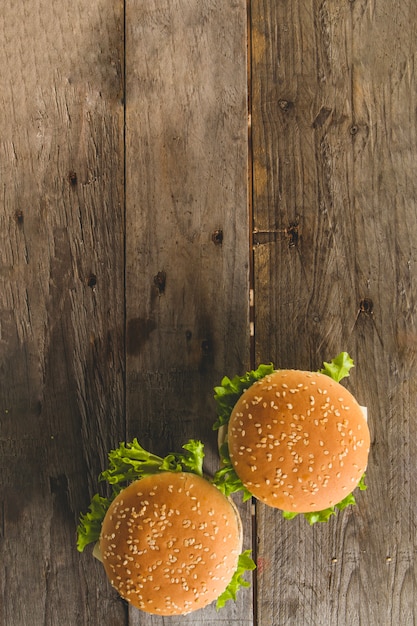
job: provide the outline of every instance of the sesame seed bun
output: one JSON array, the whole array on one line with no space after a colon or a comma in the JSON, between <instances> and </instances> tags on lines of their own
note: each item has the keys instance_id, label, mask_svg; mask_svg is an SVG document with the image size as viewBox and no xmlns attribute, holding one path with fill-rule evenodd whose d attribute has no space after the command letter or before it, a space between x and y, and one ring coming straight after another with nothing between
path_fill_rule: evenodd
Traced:
<instances>
[{"instance_id":1,"label":"sesame seed bun","mask_svg":"<svg viewBox=\"0 0 417 626\"><path fill-rule=\"evenodd\" d=\"M242 394L232 411L228 427L228 443L231 460L236 472L248 490L259 500L273 507L296 513L320 511L335 505L346 497L359 483L367 464L370 442L369 430L361 407L347 389L324 374L294 370L278 370L256 382Z\"/></svg>"},{"instance_id":2,"label":"sesame seed bun","mask_svg":"<svg viewBox=\"0 0 417 626\"><path fill-rule=\"evenodd\" d=\"M135 481L120 493L112 503L104 519L100 539L100 549L104 566L109 580L123 598L136 607L151 614L162 615L181 615L207 606L223 592L231 580L236 569L242 546L242 531L240 519L235 507L219 490L205 479L190 473L165 472Z\"/></svg>"}]
</instances>

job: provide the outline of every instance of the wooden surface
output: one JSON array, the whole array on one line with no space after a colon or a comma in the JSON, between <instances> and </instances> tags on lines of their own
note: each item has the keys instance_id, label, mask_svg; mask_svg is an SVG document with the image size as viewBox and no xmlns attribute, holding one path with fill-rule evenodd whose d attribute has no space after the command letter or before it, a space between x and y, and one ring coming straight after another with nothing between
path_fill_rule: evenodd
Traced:
<instances>
[{"instance_id":1,"label":"wooden surface","mask_svg":"<svg viewBox=\"0 0 417 626\"><path fill-rule=\"evenodd\" d=\"M348 350L357 363L348 384L361 403L368 406L372 446L367 476L368 490L358 495L358 507L349 509L327 524L310 529L302 518L285 523L277 512L257 507L257 530L259 543L258 624L299 626L416 624L417 614L415 557L416 553L416 353L417 185L413 173L416 156L416 125L415 30L417 6L410 2L290 2L252 2L254 198L255 216L255 253L256 361L274 361L277 366L315 368L342 350Z\"/></svg>"},{"instance_id":2,"label":"wooden surface","mask_svg":"<svg viewBox=\"0 0 417 626\"><path fill-rule=\"evenodd\" d=\"M101 2L48 3L41 0L2 3L0 11L0 54L1 64L0 115L1 227L0 396L1 584L0 623L8 626L68 624L125 624L125 607L106 591L100 564L74 551L76 517L97 487L97 473L106 459L106 450L124 435L124 257L123 32L123 7Z\"/></svg>"},{"instance_id":3,"label":"wooden surface","mask_svg":"<svg viewBox=\"0 0 417 626\"><path fill-rule=\"evenodd\" d=\"M416 623L416 409L417 299L416 124L415 30L417 7L412 1L246 0L99 1L81 2L5 0L0 10L0 549L0 626L155 626L176 624L266 626L406 626ZM272 360L277 366L317 368L345 348L357 362L347 385L368 408L372 440L366 492L358 494L358 506L345 511L325 525L310 528L302 518L284 522L279 512L257 505L253 526L249 506L240 506L245 528L245 548L253 545L259 568L252 588L221 613L211 607L186 618L154 618L129 609L111 589L97 560L75 550L75 530L80 510L86 509L109 449L134 436L157 453L168 453L192 437L205 440L208 473L217 463L212 390L224 374L242 373L251 365ZM249 288L254 288L254 310L249 310ZM252 120L248 136L248 101Z\"/></svg>"},{"instance_id":4,"label":"wooden surface","mask_svg":"<svg viewBox=\"0 0 417 626\"><path fill-rule=\"evenodd\" d=\"M212 389L228 371L244 370L249 364L249 282L248 259L246 17L245 1L231 3L179 0L162 4L158 1L141 0L127 5L126 30L126 387L128 438L139 435L145 446L160 454L177 449L191 437L205 441L206 471L213 472L218 466L217 438L212 428L215 417ZM213 605L196 615L176 618L147 617L135 610L130 610L129 625L187 624L252 625L251 593L230 604L219 614ZM245 548L251 548L249 505L241 507L246 530Z\"/></svg>"}]
</instances>

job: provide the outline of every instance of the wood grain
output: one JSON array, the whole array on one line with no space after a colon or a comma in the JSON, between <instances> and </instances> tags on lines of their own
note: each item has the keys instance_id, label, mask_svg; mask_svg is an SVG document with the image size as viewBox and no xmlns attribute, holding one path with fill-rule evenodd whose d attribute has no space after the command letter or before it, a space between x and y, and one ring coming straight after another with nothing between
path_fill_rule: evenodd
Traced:
<instances>
[{"instance_id":1,"label":"wood grain","mask_svg":"<svg viewBox=\"0 0 417 626\"><path fill-rule=\"evenodd\" d=\"M416 486L417 324L416 105L415 2L406 1L258 0L210 0L54 2L3 1L0 17L0 546L0 626L152 625L241 626L408 626L416 623ZM206 472L213 472L217 465L213 387L223 377L247 370L252 346L256 363L272 361L278 366L316 368L345 348L357 362L347 385L368 408L372 439L367 492L358 494L358 505L313 529L302 519L284 521L279 512L258 505L254 538L249 506L240 506L245 528L244 547L256 547L257 567L254 607L250 589L220 614L212 607L185 618L157 618L130 610L110 587L98 562L74 549L78 514L87 507L110 448L134 436L160 454L179 448L190 437L206 442ZM247 41L250 45L252 176L248 182L247 91ZM255 338L249 336L249 269L253 271ZM253 260L247 240L253 213Z\"/></svg>"},{"instance_id":2,"label":"wood grain","mask_svg":"<svg viewBox=\"0 0 417 626\"><path fill-rule=\"evenodd\" d=\"M75 547L75 529L80 510L84 510L97 487L97 476L104 464L107 448L124 433L123 148L122 15L120 4L74 2L69 5L34 0L3 3L0 18L0 63L2 67L0 97L0 166L1 178L0 223L0 520L1 584L0 622L3 626L104 624L125 625L126 611L110 592L102 593L104 577L98 563L89 554L79 555Z\"/></svg>"},{"instance_id":3,"label":"wood grain","mask_svg":"<svg viewBox=\"0 0 417 626\"><path fill-rule=\"evenodd\" d=\"M411 173L416 150L414 26L417 16L415 4L356 1L339 4L307 0L299 3L252 2L252 119L254 152L255 330L257 360L287 367L316 368L341 350L349 350L357 364L347 385L367 407L373 441L367 478L368 491L358 495L358 506L334 518L328 525L310 529L304 520L283 521L278 513L258 507L259 558L262 565L258 575L258 623L263 625L412 624L416 621L415 518L415 411L417 388L415 375L416 347L416 183Z\"/></svg>"},{"instance_id":4,"label":"wood grain","mask_svg":"<svg viewBox=\"0 0 417 626\"><path fill-rule=\"evenodd\" d=\"M249 364L249 324L247 149L246 3L242 0L232 2L183 0L163 1L127 2L126 65L126 199L127 416L129 437L137 436L145 445L162 454L181 447L189 438L201 439L206 445L206 472L213 472L218 466L216 435L211 428L215 418L213 388L224 375L245 371ZM252 595L250 589L218 614L213 606L186 617L165 619L130 611L130 624L252 624ZM244 548L251 548L251 530L249 508L241 507L246 530Z\"/></svg>"}]
</instances>

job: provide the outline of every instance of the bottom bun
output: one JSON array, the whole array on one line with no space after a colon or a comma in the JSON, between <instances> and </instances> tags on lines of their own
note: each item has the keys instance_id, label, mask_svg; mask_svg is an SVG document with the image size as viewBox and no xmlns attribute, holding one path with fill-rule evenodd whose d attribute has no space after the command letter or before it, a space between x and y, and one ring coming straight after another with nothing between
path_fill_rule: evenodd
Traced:
<instances>
[{"instance_id":1,"label":"bottom bun","mask_svg":"<svg viewBox=\"0 0 417 626\"><path fill-rule=\"evenodd\" d=\"M127 487L113 501L103 522L100 540L100 550L107 576L122 597L135 607L152 614L161 615L181 615L205 607L217 598L226 589L236 569L242 544L242 529L239 515L233 504L215 487L205 479L190 473L165 472L138 480Z\"/></svg>"}]
</instances>

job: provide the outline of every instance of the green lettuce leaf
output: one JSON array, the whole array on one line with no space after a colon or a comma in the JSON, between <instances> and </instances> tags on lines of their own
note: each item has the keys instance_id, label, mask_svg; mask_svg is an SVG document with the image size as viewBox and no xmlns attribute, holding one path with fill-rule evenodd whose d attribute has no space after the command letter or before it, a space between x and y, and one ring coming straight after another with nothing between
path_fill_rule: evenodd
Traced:
<instances>
[{"instance_id":1,"label":"green lettuce leaf","mask_svg":"<svg viewBox=\"0 0 417 626\"><path fill-rule=\"evenodd\" d=\"M182 471L187 471L198 475L202 477L203 475L204 448L204 444L198 440L191 440L181 447L186 451L185 454L181 453L177 453L173 455L177 463L182 467Z\"/></svg>"},{"instance_id":2,"label":"green lettuce leaf","mask_svg":"<svg viewBox=\"0 0 417 626\"><path fill-rule=\"evenodd\" d=\"M212 483L227 497L234 493L242 491L243 493L243 500L244 502L250 499L252 495L243 484L241 480L236 473L231 462L227 441L225 441L220 447L220 454L222 466L214 475Z\"/></svg>"},{"instance_id":3,"label":"green lettuce leaf","mask_svg":"<svg viewBox=\"0 0 417 626\"><path fill-rule=\"evenodd\" d=\"M274 366L270 364L268 365L260 365L256 370L248 371L245 375L241 376L236 375L233 379L228 378L227 376L223 378L220 385L214 388L214 398L216 402L218 417L213 427L215 431L221 426L228 423L232 411L237 401L246 389L247 389L254 383L274 371Z\"/></svg>"},{"instance_id":4,"label":"green lettuce leaf","mask_svg":"<svg viewBox=\"0 0 417 626\"><path fill-rule=\"evenodd\" d=\"M330 377L337 382L339 382L344 378L350 376L350 369L354 367L354 363L352 359L347 352L341 352L338 356L333 359L330 363L326 362L323 363L323 367L320 372Z\"/></svg>"},{"instance_id":5,"label":"green lettuce leaf","mask_svg":"<svg viewBox=\"0 0 417 626\"><path fill-rule=\"evenodd\" d=\"M77 530L77 548L81 553L87 545L98 540L100 535L102 523L106 513L111 503L112 499L103 497L98 494L95 494L92 499L87 513L81 514L79 524Z\"/></svg>"},{"instance_id":6,"label":"green lettuce leaf","mask_svg":"<svg viewBox=\"0 0 417 626\"><path fill-rule=\"evenodd\" d=\"M176 472L184 471L203 476L204 444L197 440L191 440L183 445L184 453L171 453L163 458L145 450L135 438L132 442L127 443L121 442L119 447L109 452L108 456L109 462L109 468L100 474L99 480L104 481L113 486L113 495L109 498L102 497L98 494L94 495L87 513L81 514L79 524L77 528L77 548L81 553L89 543L96 542L99 538L102 522L111 503L118 493L129 483L147 476L167 471Z\"/></svg>"},{"instance_id":7,"label":"green lettuce leaf","mask_svg":"<svg viewBox=\"0 0 417 626\"><path fill-rule=\"evenodd\" d=\"M240 588L245 587L250 587L250 583L243 578L244 574L248 571L252 571L257 568L250 555L252 550L247 550L239 555L237 568L229 584L223 593L218 598L216 604L217 609L223 608L228 600L236 600L236 595Z\"/></svg>"},{"instance_id":8,"label":"green lettuce leaf","mask_svg":"<svg viewBox=\"0 0 417 626\"><path fill-rule=\"evenodd\" d=\"M112 485L131 482L144 477L165 471L170 471L174 472L183 471L191 472L202 476L202 470L204 455L204 446L201 441L191 440L183 446L185 453L171 453L163 458L145 450L136 439L128 443L121 443L117 449L111 451L108 456L110 465L100 476L100 480L105 480Z\"/></svg>"}]
</instances>

